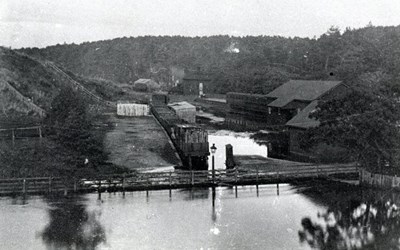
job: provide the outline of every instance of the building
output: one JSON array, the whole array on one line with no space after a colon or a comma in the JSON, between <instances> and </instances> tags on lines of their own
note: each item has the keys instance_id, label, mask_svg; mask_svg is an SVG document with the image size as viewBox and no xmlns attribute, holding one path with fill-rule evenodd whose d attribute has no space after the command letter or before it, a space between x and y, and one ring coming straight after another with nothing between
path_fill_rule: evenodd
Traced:
<instances>
[{"instance_id":1,"label":"building","mask_svg":"<svg viewBox=\"0 0 400 250\"><path fill-rule=\"evenodd\" d=\"M183 101L181 102L177 102L168 104L169 107L173 109L176 114L177 114L179 118L189 123L196 123L196 107L187 102Z\"/></svg>"},{"instance_id":2,"label":"building","mask_svg":"<svg viewBox=\"0 0 400 250\"><path fill-rule=\"evenodd\" d=\"M292 155L296 154L300 155L304 154L300 147L301 136L306 129L320 125L318 121L309 118L309 114L317 107L319 100L328 100L332 98L337 98L348 91L348 87L340 81L328 81L292 80L283 84L266 95L260 95L237 93L227 93L227 101L230 108L231 117L240 117L236 119L230 119L231 123L242 124L250 123L246 120L253 120L251 124L259 129L273 129L279 131L289 131L288 152ZM239 118L245 118L246 122Z\"/></svg>"},{"instance_id":3,"label":"building","mask_svg":"<svg viewBox=\"0 0 400 250\"><path fill-rule=\"evenodd\" d=\"M151 79L145 79L141 78L134 82L133 87L134 90L144 92L151 92L160 90L160 85L153 80Z\"/></svg>"},{"instance_id":4,"label":"building","mask_svg":"<svg viewBox=\"0 0 400 250\"><path fill-rule=\"evenodd\" d=\"M189 71L185 70L185 74L182 80L183 94L186 95L195 95L200 96L204 94L207 91L209 83L211 80L209 75L199 70L195 71Z\"/></svg>"},{"instance_id":5,"label":"building","mask_svg":"<svg viewBox=\"0 0 400 250\"><path fill-rule=\"evenodd\" d=\"M333 92L341 93L345 88L340 81L320 81L298 80L290 80L272 91L265 95L234 93L227 93L227 101L230 108L233 113L239 113L241 112L249 114L256 119L261 120L267 125L275 126L280 125L284 126L289 121L314 101L319 99L329 94L333 96Z\"/></svg>"}]
</instances>

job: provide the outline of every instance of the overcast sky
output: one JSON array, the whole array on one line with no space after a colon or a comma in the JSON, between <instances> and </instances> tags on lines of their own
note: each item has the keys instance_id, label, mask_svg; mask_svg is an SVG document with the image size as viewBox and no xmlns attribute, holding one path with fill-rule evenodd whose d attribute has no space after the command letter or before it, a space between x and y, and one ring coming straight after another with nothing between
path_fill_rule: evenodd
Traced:
<instances>
[{"instance_id":1,"label":"overcast sky","mask_svg":"<svg viewBox=\"0 0 400 250\"><path fill-rule=\"evenodd\" d=\"M225 34L237 36L252 35L272 35L308 37L320 36L332 25L337 26L343 30L347 27L356 28L365 26L371 21L373 25L400 25L400 0L0 0L0 45L16 48L23 47L42 47L59 43L78 43L126 36L157 35L173 35L196 36Z\"/></svg>"}]
</instances>

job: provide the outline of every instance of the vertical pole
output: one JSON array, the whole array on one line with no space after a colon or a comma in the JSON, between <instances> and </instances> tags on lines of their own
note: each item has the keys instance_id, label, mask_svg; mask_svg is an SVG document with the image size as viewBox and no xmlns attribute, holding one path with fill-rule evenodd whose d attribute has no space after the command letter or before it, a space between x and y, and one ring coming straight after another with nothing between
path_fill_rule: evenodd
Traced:
<instances>
[{"instance_id":1,"label":"vertical pole","mask_svg":"<svg viewBox=\"0 0 400 250\"><path fill-rule=\"evenodd\" d=\"M215 206L216 192L216 191L215 187L212 187L212 205L213 209Z\"/></svg>"},{"instance_id":2,"label":"vertical pole","mask_svg":"<svg viewBox=\"0 0 400 250\"><path fill-rule=\"evenodd\" d=\"M23 186L22 191L25 196L26 193L26 179L23 179Z\"/></svg>"},{"instance_id":3,"label":"vertical pole","mask_svg":"<svg viewBox=\"0 0 400 250\"><path fill-rule=\"evenodd\" d=\"M48 184L48 190L49 194L50 194L52 190L51 185L52 185L51 181L51 177L49 177Z\"/></svg>"},{"instance_id":4,"label":"vertical pole","mask_svg":"<svg viewBox=\"0 0 400 250\"><path fill-rule=\"evenodd\" d=\"M277 194L279 197L279 183L277 183Z\"/></svg>"},{"instance_id":5,"label":"vertical pole","mask_svg":"<svg viewBox=\"0 0 400 250\"><path fill-rule=\"evenodd\" d=\"M238 174L238 170L239 169L235 168L235 196L237 199L238 194L237 196L237 186Z\"/></svg>"},{"instance_id":6,"label":"vertical pole","mask_svg":"<svg viewBox=\"0 0 400 250\"><path fill-rule=\"evenodd\" d=\"M68 192L67 186L68 185L64 184L64 196L67 196Z\"/></svg>"},{"instance_id":7,"label":"vertical pole","mask_svg":"<svg viewBox=\"0 0 400 250\"><path fill-rule=\"evenodd\" d=\"M259 189L258 185L259 177L259 170L257 165L256 172L256 189L257 197L259 197Z\"/></svg>"},{"instance_id":8,"label":"vertical pole","mask_svg":"<svg viewBox=\"0 0 400 250\"><path fill-rule=\"evenodd\" d=\"M76 194L77 190L77 181L78 180L74 179L74 191Z\"/></svg>"},{"instance_id":9,"label":"vertical pole","mask_svg":"<svg viewBox=\"0 0 400 250\"><path fill-rule=\"evenodd\" d=\"M123 173L122 181L122 185L123 197L125 197L125 173Z\"/></svg>"},{"instance_id":10,"label":"vertical pole","mask_svg":"<svg viewBox=\"0 0 400 250\"><path fill-rule=\"evenodd\" d=\"M41 127L38 127L38 129L40 140L42 137L42 132Z\"/></svg>"},{"instance_id":11,"label":"vertical pole","mask_svg":"<svg viewBox=\"0 0 400 250\"><path fill-rule=\"evenodd\" d=\"M212 184L215 185L215 158L213 154L212 157Z\"/></svg>"},{"instance_id":12,"label":"vertical pole","mask_svg":"<svg viewBox=\"0 0 400 250\"><path fill-rule=\"evenodd\" d=\"M13 128L12 130L12 141L13 147L15 144L15 132Z\"/></svg>"},{"instance_id":13,"label":"vertical pole","mask_svg":"<svg viewBox=\"0 0 400 250\"><path fill-rule=\"evenodd\" d=\"M98 200L101 200L101 179L99 179L98 182Z\"/></svg>"},{"instance_id":14,"label":"vertical pole","mask_svg":"<svg viewBox=\"0 0 400 250\"><path fill-rule=\"evenodd\" d=\"M149 186L150 182L148 175L147 177L146 192L146 197L148 202L149 192L149 188L150 184Z\"/></svg>"}]
</instances>

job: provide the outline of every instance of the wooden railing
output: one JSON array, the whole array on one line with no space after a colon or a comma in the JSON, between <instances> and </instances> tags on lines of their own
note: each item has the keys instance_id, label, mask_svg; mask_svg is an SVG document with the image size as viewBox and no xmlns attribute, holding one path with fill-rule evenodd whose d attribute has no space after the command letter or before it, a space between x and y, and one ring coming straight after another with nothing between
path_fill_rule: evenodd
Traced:
<instances>
[{"instance_id":1,"label":"wooden railing","mask_svg":"<svg viewBox=\"0 0 400 250\"><path fill-rule=\"evenodd\" d=\"M28 138L37 137L42 138L42 127L40 126L32 126L30 127L8 128L4 129L0 129L0 139L4 138L13 140L21 138Z\"/></svg>"},{"instance_id":2,"label":"wooden railing","mask_svg":"<svg viewBox=\"0 0 400 250\"><path fill-rule=\"evenodd\" d=\"M115 175L109 175L99 176L83 179L60 178L46 177L14 178L6 178L0 179L0 194L4 195L13 194L45 193L58 192L91 192L95 191L100 192L107 191L124 191L145 190L162 189L185 188L199 186L203 186L207 187L218 186L257 185L272 183L282 183L305 179L316 178L328 178L329 176L336 175L358 174L358 170L356 167L330 166L321 168L314 166L302 166L298 167L289 167L271 171L262 170L258 169L248 170L233 169L229 170L201 171L185 171L142 173L131 173Z\"/></svg>"}]
</instances>

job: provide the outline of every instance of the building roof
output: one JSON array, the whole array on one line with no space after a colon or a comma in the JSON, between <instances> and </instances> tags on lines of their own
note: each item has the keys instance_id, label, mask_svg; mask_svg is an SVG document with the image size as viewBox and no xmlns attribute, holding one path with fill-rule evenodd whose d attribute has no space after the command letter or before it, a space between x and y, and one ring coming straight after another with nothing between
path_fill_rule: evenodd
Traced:
<instances>
[{"instance_id":1,"label":"building roof","mask_svg":"<svg viewBox=\"0 0 400 250\"><path fill-rule=\"evenodd\" d=\"M140 83L147 84L151 82L153 80L149 79L145 79L141 78L139 79L133 83Z\"/></svg>"},{"instance_id":2,"label":"building roof","mask_svg":"<svg viewBox=\"0 0 400 250\"><path fill-rule=\"evenodd\" d=\"M167 105L170 107L174 109L175 110L183 110L187 109L196 111L196 107L193 105L185 101L181 101L183 102L177 102L169 104Z\"/></svg>"},{"instance_id":3,"label":"building roof","mask_svg":"<svg viewBox=\"0 0 400 250\"><path fill-rule=\"evenodd\" d=\"M319 126L320 122L319 121L315 119L309 118L309 114L315 110L318 104L318 100L316 100L312 102L302 110L299 113L286 123L287 126L300 128L305 129Z\"/></svg>"},{"instance_id":4,"label":"building roof","mask_svg":"<svg viewBox=\"0 0 400 250\"><path fill-rule=\"evenodd\" d=\"M290 80L266 95L267 97L276 98L273 102L269 103L268 106L275 107L283 107L289 103L294 100L309 101L313 101L337 86L342 82L340 81L326 81L294 80Z\"/></svg>"}]
</instances>

